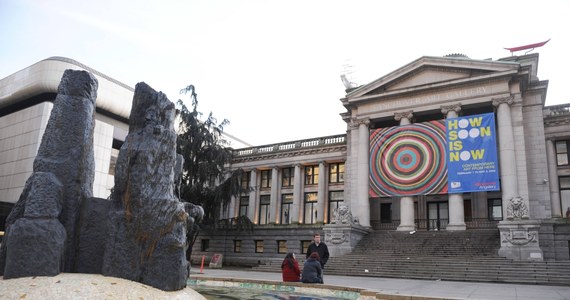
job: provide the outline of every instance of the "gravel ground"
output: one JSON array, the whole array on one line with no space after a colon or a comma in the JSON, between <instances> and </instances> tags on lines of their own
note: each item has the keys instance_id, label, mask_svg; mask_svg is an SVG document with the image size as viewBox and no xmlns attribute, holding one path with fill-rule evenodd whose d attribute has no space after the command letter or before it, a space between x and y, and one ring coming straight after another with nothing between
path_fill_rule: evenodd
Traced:
<instances>
[{"instance_id":1,"label":"gravel ground","mask_svg":"<svg viewBox=\"0 0 570 300\"><path fill-rule=\"evenodd\" d=\"M151 299L187 299L198 300L207 299L189 287L179 291L167 292L140 283L113 277L108 277L97 274L83 274L63 273L53 277L29 277L10 279L5 280L0 276L0 299L10 299L8 300L21 299L31 300L40 299L112 299L134 299L138 300Z\"/></svg>"}]
</instances>

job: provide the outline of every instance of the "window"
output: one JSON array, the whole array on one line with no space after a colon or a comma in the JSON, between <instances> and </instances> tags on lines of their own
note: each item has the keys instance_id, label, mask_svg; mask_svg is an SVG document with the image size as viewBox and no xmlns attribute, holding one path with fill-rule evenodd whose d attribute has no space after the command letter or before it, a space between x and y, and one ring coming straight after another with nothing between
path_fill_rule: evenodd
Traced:
<instances>
[{"instance_id":1,"label":"window","mask_svg":"<svg viewBox=\"0 0 570 300\"><path fill-rule=\"evenodd\" d=\"M209 247L209 240L207 239L202 239L201 242L201 251L208 251Z\"/></svg>"},{"instance_id":2,"label":"window","mask_svg":"<svg viewBox=\"0 0 570 300\"><path fill-rule=\"evenodd\" d=\"M332 220L333 214L336 208L337 209L343 203L344 197L344 192L342 191L332 191L330 192L329 193L329 203L328 218L329 224Z\"/></svg>"},{"instance_id":3,"label":"window","mask_svg":"<svg viewBox=\"0 0 570 300\"><path fill-rule=\"evenodd\" d=\"M308 185L314 185L318 184L318 180L319 170L318 166L306 166L305 169L305 184Z\"/></svg>"},{"instance_id":4,"label":"window","mask_svg":"<svg viewBox=\"0 0 570 300\"><path fill-rule=\"evenodd\" d=\"M565 216L566 211L570 205L570 177L566 176L563 176L559 177L559 186L561 203L562 215Z\"/></svg>"},{"instance_id":5,"label":"window","mask_svg":"<svg viewBox=\"0 0 570 300\"><path fill-rule=\"evenodd\" d=\"M556 146L557 161L557 165L560 166L564 166L569 165L569 159L568 152L570 140L567 140L563 141L556 141L555 148Z\"/></svg>"},{"instance_id":6,"label":"window","mask_svg":"<svg viewBox=\"0 0 570 300\"><path fill-rule=\"evenodd\" d=\"M270 204L270 195L261 195L260 198L259 219L259 224L261 225L268 224L268 223L270 216L270 208L269 210Z\"/></svg>"},{"instance_id":7,"label":"window","mask_svg":"<svg viewBox=\"0 0 570 300\"><path fill-rule=\"evenodd\" d=\"M255 253L263 253L264 251L264 241L262 240L255 240Z\"/></svg>"},{"instance_id":8,"label":"window","mask_svg":"<svg viewBox=\"0 0 570 300\"><path fill-rule=\"evenodd\" d=\"M237 253L241 253L241 251L242 241L240 240L234 240L234 252Z\"/></svg>"},{"instance_id":9,"label":"window","mask_svg":"<svg viewBox=\"0 0 570 300\"><path fill-rule=\"evenodd\" d=\"M115 168L119 152L119 150L117 149L111 149L111 155L109 169L108 175L115 175Z\"/></svg>"},{"instance_id":10,"label":"window","mask_svg":"<svg viewBox=\"0 0 570 300\"><path fill-rule=\"evenodd\" d=\"M248 172L244 172L241 177L240 180L240 184L242 189L247 190L250 186L250 177Z\"/></svg>"},{"instance_id":11,"label":"window","mask_svg":"<svg viewBox=\"0 0 570 300\"><path fill-rule=\"evenodd\" d=\"M273 170L262 170L261 173L261 188L269 188L271 187L271 183L272 175L271 177L272 171Z\"/></svg>"},{"instance_id":12,"label":"window","mask_svg":"<svg viewBox=\"0 0 570 300\"><path fill-rule=\"evenodd\" d=\"M311 192L309 193L305 193L304 212L304 218L303 222L306 224L315 224L317 219L317 195L319 195L315 192Z\"/></svg>"},{"instance_id":13,"label":"window","mask_svg":"<svg viewBox=\"0 0 570 300\"><path fill-rule=\"evenodd\" d=\"M488 199L488 216L489 220L496 220L500 221L503 219L502 210L502 200L500 199Z\"/></svg>"},{"instance_id":14,"label":"window","mask_svg":"<svg viewBox=\"0 0 570 300\"><path fill-rule=\"evenodd\" d=\"M282 194L281 215L281 224L291 224L291 218L293 199L293 194Z\"/></svg>"},{"instance_id":15,"label":"window","mask_svg":"<svg viewBox=\"0 0 570 300\"><path fill-rule=\"evenodd\" d=\"M278 253L282 254L286 254L288 250L286 241L284 240L279 240L278 239L277 244Z\"/></svg>"},{"instance_id":16,"label":"window","mask_svg":"<svg viewBox=\"0 0 570 300\"><path fill-rule=\"evenodd\" d=\"M247 216L248 212L249 198L249 196L241 196L239 201L239 216Z\"/></svg>"},{"instance_id":17,"label":"window","mask_svg":"<svg viewBox=\"0 0 570 300\"><path fill-rule=\"evenodd\" d=\"M344 163L333 163L328 166L330 166L329 171L329 182L332 183L340 183L344 182Z\"/></svg>"},{"instance_id":18,"label":"window","mask_svg":"<svg viewBox=\"0 0 570 300\"><path fill-rule=\"evenodd\" d=\"M472 211L471 200L469 199L465 199L464 202L464 220L467 221L472 221Z\"/></svg>"},{"instance_id":19,"label":"window","mask_svg":"<svg viewBox=\"0 0 570 300\"><path fill-rule=\"evenodd\" d=\"M115 170L116 162L118 157L119 151L124 142L117 139L113 139L111 153L109 169L108 175L115 175Z\"/></svg>"},{"instance_id":20,"label":"window","mask_svg":"<svg viewBox=\"0 0 570 300\"><path fill-rule=\"evenodd\" d=\"M301 243L301 252L302 254L306 254L308 250L308 248L312 241L310 240L302 240Z\"/></svg>"},{"instance_id":21,"label":"window","mask_svg":"<svg viewBox=\"0 0 570 300\"><path fill-rule=\"evenodd\" d=\"M288 167L290 168L283 168L282 171L282 187L289 187L293 186L294 180L294 168L292 167Z\"/></svg>"},{"instance_id":22,"label":"window","mask_svg":"<svg viewBox=\"0 0 570 300\"><path fill-rule=\"evenodd\" d=\"M380 222L383 223L391 223L392 221L392 203L381 203L380 206Z\"/></svg>"}]
</instances>

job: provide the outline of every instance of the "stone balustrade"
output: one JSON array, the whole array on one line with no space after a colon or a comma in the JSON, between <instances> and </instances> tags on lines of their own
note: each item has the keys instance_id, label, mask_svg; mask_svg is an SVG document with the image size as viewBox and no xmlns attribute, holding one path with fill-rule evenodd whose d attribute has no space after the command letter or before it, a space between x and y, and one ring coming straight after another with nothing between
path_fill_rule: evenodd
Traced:
<instances>
[{"instance_id":1,"label":"stone balustrade","mask_svg":"<svg viewBox=\"0 0 570 300\"><path fill-rule=\"evenodd\" d=\"M341 134L343 135L338 135L322 137L315 138L281 143L269 145L265 145L254 147L238 149L234 150L233 153L234 158L247 156L251 155L271 153L284 152L297 150L311 148L328 147L334 145L342 145L346 144L346 134Z\"/></svg>"},{"instance_id":2,"label":"stone balustrade","mask_svg":"<svg viewBox=\"0 0 570 300\"><path fill-rule=\"evenodd\" d=\"M560 104L562 105L545 106L543 110L545 118L558 116L569 115L570 115L570 104Z\"/></svg>"}]
</instances>

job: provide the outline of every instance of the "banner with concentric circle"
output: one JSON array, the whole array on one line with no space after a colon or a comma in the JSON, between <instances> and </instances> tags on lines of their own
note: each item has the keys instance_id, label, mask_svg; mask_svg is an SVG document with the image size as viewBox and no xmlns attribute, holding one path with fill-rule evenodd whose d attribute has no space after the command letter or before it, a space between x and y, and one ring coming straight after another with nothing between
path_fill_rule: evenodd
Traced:
<instances>
[{"instance_id":1,"label":"banner with concentric circle","mask_svg":"<svg viewBox=\"0 0 570 300\"><path fill-rule=\"evenodd\" d=\"M391 196L405 196L435 194L446 194L448 190L447 178L446 137L445 120L427 122L372 130L370 134L370 197Z\"/></svg>"}]
</instances>

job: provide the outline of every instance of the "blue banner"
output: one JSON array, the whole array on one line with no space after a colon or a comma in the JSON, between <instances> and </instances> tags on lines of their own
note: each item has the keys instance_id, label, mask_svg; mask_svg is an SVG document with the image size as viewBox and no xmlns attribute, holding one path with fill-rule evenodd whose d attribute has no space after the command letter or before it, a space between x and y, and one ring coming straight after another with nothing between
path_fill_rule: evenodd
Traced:
<instances>
[{"instance_id":1,"label":"blue banner","mask_svg":"<svg viewBox=\"0 0 570 300\"><path fill-rule=\"evenodd\" d=\"M456 118L446 119L447 148L448 188L448 193L455 193L489 191L495 191L500 190L499 177L499 168L497 159L495 122L493 112L488 114L474 115Z\"/></svg>"}]
</instances>

